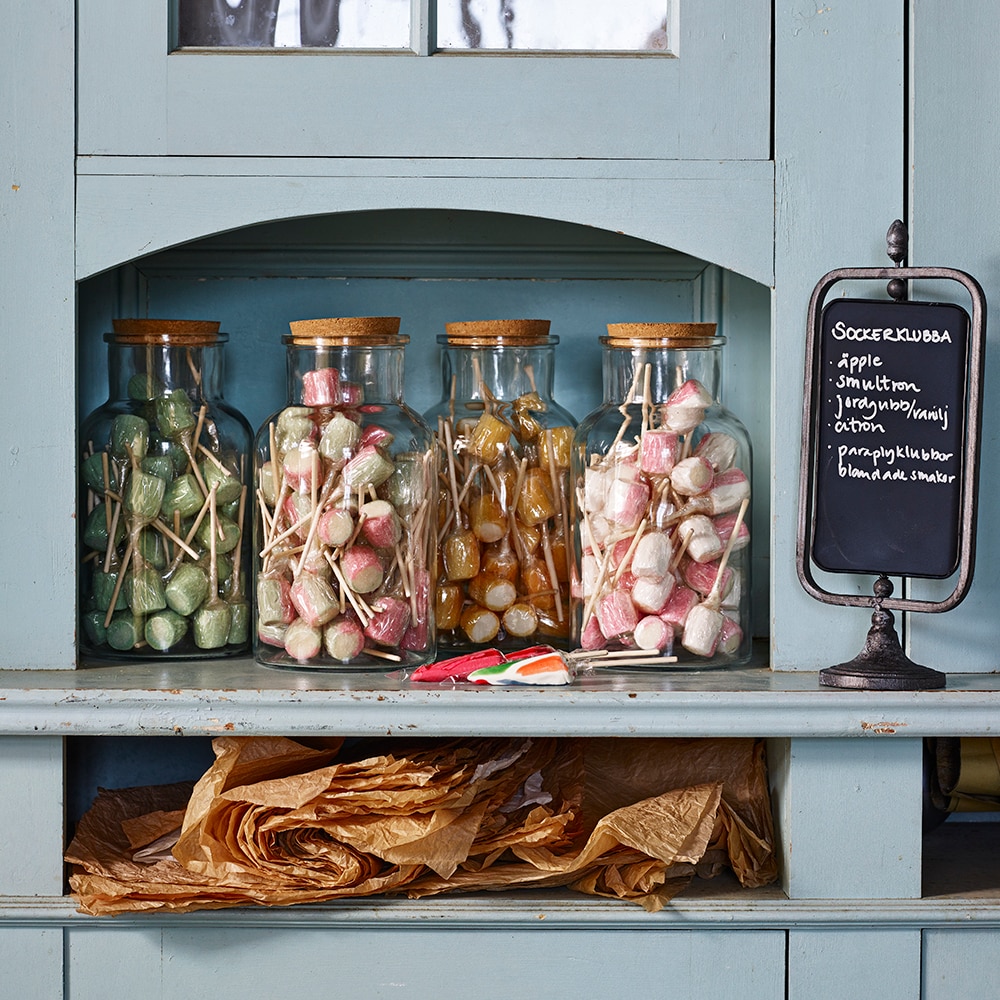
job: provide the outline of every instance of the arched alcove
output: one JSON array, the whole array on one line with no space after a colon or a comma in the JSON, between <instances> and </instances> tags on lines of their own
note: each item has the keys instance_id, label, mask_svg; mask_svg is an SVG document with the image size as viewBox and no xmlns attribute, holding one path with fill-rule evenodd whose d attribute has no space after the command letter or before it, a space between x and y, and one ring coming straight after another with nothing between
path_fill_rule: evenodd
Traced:
<instances>
[{"instance_id":1,"label":"arched alcove","mask_svg":"<svg viewBox=\"0 0 1000 1000\"><path fill-rule=\"evenodd\" d=\"M107 392L103 335L116 315L217 319L230 337L226 353L226 397L256 426L285 402L285 358L281 340L292 320L341 315L398 315L411 343L406 357L405 400L420 413L442 398L437 338L452 320L531 317L549 319L558 338L555 396L579 420L602 402L600 337L612 321L715 321L726 338L724 386L726 404L748 425L755 448L754 551L755 632L766 635L768 582L768 472L770 464L770 288L718 265L666 246L590 226L508 213L434 209L390 209L301 216L228 230L132 260L79 283L78 405L80 418L104 400Z\"/></svg>"}]
</instances>

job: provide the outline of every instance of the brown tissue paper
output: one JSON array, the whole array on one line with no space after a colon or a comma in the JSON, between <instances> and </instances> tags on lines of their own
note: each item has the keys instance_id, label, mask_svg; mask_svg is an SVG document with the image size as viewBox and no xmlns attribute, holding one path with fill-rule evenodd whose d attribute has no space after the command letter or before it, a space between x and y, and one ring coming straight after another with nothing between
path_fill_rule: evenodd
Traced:
<instances>
[{"instance_id":1,"label":"brown tissue paper","mask_svg":"<svg viewBox=\"0 0 1000 1000\"><path fill-rule=\"evenodd\" d=\"M364 742L347 749L338 739L311 746L283 738L223 737L212 742L217 760L197 783L102 791L78 827L65 858L73 867L69 883L82 911L98 915L141 910L180 911L249 905L285 905L382 894L428 895L446 892L570 886L582 892L633 900L649 910L659 910L697 874L708 878L729 867L747 888L772 882L777 875L763 745L753 740L480 739Z\"/></svg>"}]
</instances>

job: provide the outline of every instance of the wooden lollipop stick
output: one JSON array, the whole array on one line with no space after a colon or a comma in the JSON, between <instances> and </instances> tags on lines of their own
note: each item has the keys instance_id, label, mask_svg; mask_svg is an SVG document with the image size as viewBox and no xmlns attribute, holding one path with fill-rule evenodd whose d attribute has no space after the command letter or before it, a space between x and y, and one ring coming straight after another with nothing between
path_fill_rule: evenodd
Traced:
<instances>
[{"instance_id":1,"label":"wooden lollipop stick","mask_svg":"<svg viewBox=\"0 0 1000 1000\"><path fill-rule=\"evenodd\" d=\"M638 526L626 552L618 567L612 580L612 586L616 585L623 574L630 565L632 557L638 544L644 533L648 524L648 518L644 517Z\"/></svg>"},{"instance_id":2,"label":"wooden lollipop stick","mask_svg":"<svg viewBox=\"0 0 1000 1000\"><path fill-rule=\"evenodd\" d=\"M399 663L403 661L403 656L369 647L364 647L362 651L367 655L389 661Z\"/></svg>"},{"instance_id":3,"label":"wooden lollipop stick","mask_svg":"<svg viewBox=\"0 0 1000 1000\"><path fill-rule=\"evenodd\" d=\"M725 549L719 563L719 566L712 589L704 602L712 607L717 607L720 601L719 591L726 566L736 540L748 506L749 498L744 498L741 504Z\"/></svg>"},{"instance_id":4,"label":"wooden lollipop stick","mask_svg":"<svg viewBox=\"0 0 1000 1000\"><path fill-rule=\"evenodd\" d=\"M242 589L240 575L243 544L243 530L247 492L247 487L245 484L241 490L238 512L238 527L241 538L240 544L236 546L233 558L233 570L232 574L233 586L230 596L230 600L238 600L242 595Z\"/></svg>"},{"instance_id":5,"label":"wooden lollipop stick","mask_svg":"<svg viewBox=\"0 0 1000 1000\"><path fill-rule=\"evenodd\" d=\"M209 448L204 445L199 443L196 450L201 453L217 467L222 472L226 475L233 475L230 471Z\"/></svg>"},{"instance_id":6,"label":"wooden lollipop stick","mask_svg":"<svg viewBox=\"0 0 1000 1000\"><path fill-rule=\"evenodd\" d=\"M346 596L360 619L365 628L374 616L374 611L364 603L361 599L350 587L340 568L327 552L325 553L327 560L339 583L342 596Z\"/></svg>"},{"instance_id":7,"label":"wooden lollipop stick","mask_svg":"<svg viewBox=\"0 0 1000 1000\"><path fill-rule=\"evenodd\" d=\"M210 591L210 600L216 599L218 595L217 541L218 525L216 498L218 483L214 483L209 494L210 540L210 564L209 569Z\"/></svg>"},{"instance_id":8,"label":"wooden lollipop stick","mask_svg":"<svg viewBox=\"0 0 1000 1000\"><path fill-rule=\"evenodd\" d=\"M460 507L455 465L452 430L450 421L441 419L441 426L444 436L446 454L448 465L448 475L452 498L457 522L459 519L459 511Z\"/></svg>"},{"instance_id":9,"label":"wooden lollipop stick","mask_svg":"<svg viewBox=\"0 0 1000 1000\"><path fill-rule=\"evenodd\" d=\"M633 656L629 658L623 658L614 660L612 665L617 667L626 666L642 666L677 663L678 658L672 655L668 656L644 657L635 656L632 650ZM603 663L607 661L600 661Z\"/></svg>"},{"instance_id":10,"label":"wooden lollipop stick","mask_svg":"<svg viewBox=\"0 0 1000 1000\"><path fill-rule=\"evenodd\" d=\"M133 541L131 537L122 560L115 586L112 594L104 623L105 629L109 626L114 613L121 587L124 581L126 572L134 550L133 545Z\"/></svg>"},{"instance_id":11,"label":"wooden lollipop stick","mask_svg":"<svg viewBox=\"0 0 1000 1000\"><path fill-rule=\"evenodd\" d=\"M668 568L670 573L674 573L679 565L682 558L691 540L693 533L689 531L683 537L677 551L672 559Z\"/></svg>"},{"instance_id":12,"label":"wooden lollipop stick","mask_svg":"<svg viewBox=\"0 0 1000 1000\"><path fill-rule=\"evenodd\" d=\"M114 505L114 511L108 527L108 539L103 569L105 573L110 572L110 568L116 547L115 542L115 537L120 514L122 507L120 503L116 501Z\"/></svg>"},{"instance_id":13,"label":"wooden lollipop stick","mask_svg":"<svg viewBox=\"0 0 1000 1000\"><path fill-rule=\"evenodd\" d=\"M587 650L579 649L565 654L568 658L581 659L591 659L595 658L608 659L639 658L647 659L660 656L660 651L656 649L609 650L605 649L595 650Z\"/></svg>"},{"instance_id":14,"label":"wooden lollipop stick","mask_svg":"<svg viewBox=\"0 0 1000 1000\"><path fill-rule=\"evenodd\" d=\"M649 427L651 422L652 402L651 397L651 378L652 366L649 362L643 365L643 389L642 412L642 421L640 435L646 431Z\"/></svg>"},{"instance_id":15,"label":"wooden lollipop stick","mask_svg":"<svg viewBox=\"0 0 1000 1000\"><path fill-rule=\"evenodd\" d=\"M544 558L550 583L553 590L557 620L561 623L564 619L563 608L551 545L547 528L543 522L542 527L542 541Z\"/></svg>"},{"instance_id":16,"label":"wooden lollipop stick","mask_svg":"<svg viewBox=\"0 0 1000 1000\"><path fill-rule=\"evenodd\" d=\"M313 457L314 462L311 500L312 504L310 525L302 554L293 574L296 578L300 575L314 543L318 526L322 512L325 510L334 487L335 477L332 473L323 487L322 493L318 499L316 493L316 480L318 476L318 453L314 452Z\"/></svg>"},{"instance_id":17,"label":"wooden lollipop stick","mask_svg":"<svg viewBox=\"0 0 1000 1000\"><path fill-rule=\"evenodd\" d=\"M634 400L641 376L642 368L638 366L635 371L633 381L624 401L618 409L623 417L623 421L616 436L611 446L607 450L607 455L614 455L616 450L631 422L631 418L628 412L628 407Z\"/></svg>"},{"instance_id":18,"label":"wooden lollipop stick","mask_svg":"<svg viewBox=\"0 0 1000 1000\"><path fill-rule=\"evenodd\" d=\"M601 593L610 564L613 548L609 545L604 551L596 580L593 585L592 591L584 610L581 627L586 628Z\"/></svg>"},{"instance_id":19,"label":"wooden lollipop stick","mask_svg":"<svg viewBox=\"0 0 1000 1000\"><path fill-rule=\"evenodd\" d=\"M192 455L196 456L200 446L200 435L204 426L205 417L207 412L207 405L203 403L199 410L196 426L192 438L191 447Z\"/></svg>"},{"instance_id":20,"label":"wooden lollipop stick","mask_svg":"<svg viewBox=\"0 0 1000 1000\"><path fill-rule=\"evenodd\" d=\"M196 560L199 558L198 553L186 542L177 535L163 522L159 520L151 522L153 527L172 541L180 549ZM180 560L175 556L175 562Z\"/></svg>"}]
</instances>

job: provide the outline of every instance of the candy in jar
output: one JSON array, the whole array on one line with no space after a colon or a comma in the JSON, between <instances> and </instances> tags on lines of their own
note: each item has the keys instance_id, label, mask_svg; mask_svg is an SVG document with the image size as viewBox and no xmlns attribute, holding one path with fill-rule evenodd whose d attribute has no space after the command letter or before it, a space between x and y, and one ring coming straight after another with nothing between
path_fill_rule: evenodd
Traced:
<instances>
[{"instance_id":1,"label":"candy in jar","mask_svg":"<svg viewBox=\"0 0 1000 1000\"><path fill-rule=\"evenodd\" d=\"M721 339L712 324L610 324L603 345L604 404L581 421L573 442L572 471L576 562L573 591L574 636L583 650L634 649L676 654L678 663L708 666L745 663L750 657L749 508L751 485L751 447L745 427L720 402Z\"/></svg>"},{"instance_id":2,"label":"candy in jar","mask_svg":"<svg viewBox=\"0 0 1000 1000\"><path fill-rule=\"evenodd\" d=\"M384 669L392 664L417 665L434 659L435 637L432 576L437 500L433 436L423 420L403 402L403 359L408 337L398 335L399 319L390 317L359 317L292 322L285 338L289 402L262 425L254 447L256 517L255 521L256 659L269 665L326 669Z\"/></svg>"},{"instance_id":3,"label":"candy in jar","mask_svg":"<svg viewBox=\"0 0 1000 1000\"><path fill-rule=\"evenodd\" d=\"M82 422L81 492L82 532L80 579L81 609L80 651L83 655L147 658L215 657L245 653L249 645L250 601L247 593L250 429L245 419L223 399L221 350L227 338L215 321L139 319L118 319L107 336L110 398Z\"/></svg>"},{"instance_id":4,"label":"candy in jar","mask_svg":"<svg viewBox=\"0 0 1000 1000\"><path fill-rule=\"evenodd\" d=\"M442 401L424 415L437 434L440 475L440 498L436 523L440 558L437 573L438 644L443 650L488 647L515 650L541 642L567 644L570 632L569 581L573 561L568 483L570 446L576 421L553 398L554 356L558 338L550 334L547 320L495 320L448 323L440 341L442 360Z\"/></svg>"}]
</instances>

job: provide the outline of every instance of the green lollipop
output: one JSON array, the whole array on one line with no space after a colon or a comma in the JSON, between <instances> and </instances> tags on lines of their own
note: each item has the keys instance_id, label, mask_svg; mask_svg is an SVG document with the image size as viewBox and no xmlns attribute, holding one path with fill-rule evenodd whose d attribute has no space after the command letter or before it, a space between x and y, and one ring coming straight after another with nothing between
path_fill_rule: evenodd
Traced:
<instances>
[{"instance_id":1,"label":"green lollipop","mask_svg":"<svg viewBox=\"0 0 1000 1000\"><path fill-rule=\"evenodd\" d=\"M84 484L90 489L99 495L103 495L106 489L105 470L106 452L95 452L81 462L80 471Z\"/></svg>"},{"instance_id":2,"label":"green lollipop","mask_svg":"<svg viewBox=\"0 0 1000 1000\"><path fill-rule=\"evenodd\" d=\"M183 639L188 629L188 620L171 609L165 609L152 616L147 620L144 632L146 640L151 647L161 652L168 651Z\"/></svg>"},{"instance_id":3,"label":"green lollipop","mask_svg":"<svg viewBox=\"0 0 1000 1000\"><path fill-rule=\"evenodd\" d=\"M243 645L247 643L249 636L250 614L250 605L245 601L230 601L229 606L231 613L230 629L227 640L227 645Z\"/></svg>"},{"instance_id":4,"label":"green lollipop","mask_svg":"<svg viewBox=\"0 0 1000 1000\"><path fill-rule=\"evenodd\" d=\"M167 488L164 495L161 508L163 513L168 519L172 519L174 512L178 511L182 517L189 517L198 513L204 502L204 497L194 476L190 474L185 474L174 479Z\"/></svg>"},{"instance_id":5,"label":"green lollipop","mask_svg":"<svg viewBox=\"0 0 1000 1000\"><path fill-rule=\"evenodd\" d=\"M122 500L126 511L142 522L154 521L160 510L167 485L160 477L143 471L134 465Z\"/></svg>"},{"instance_id":6,"label":"green lollipop","mask_svg":"<svg viewBox=\"0 0 1000 1000\"><path fill-rule=\"evenodd\" d=\"M151 372L134 374L129 380L127 386L128 398L140 402L147 402L153 400L160 395L165 392L165 385Z\"/></svg>"},{"instance_id":7,"label":"green lollipop","mask_svg":"<svg viewBox=\"0 0 1000 1000\"><path fill-rule=\"evenodd\" d=\"M109 535L106 510L102 504L92 510L88 516L84 527L83 540L87 547L100 551L107 551ZM114 545L117 546L124 538L126 534L126 528L122 521L113 519Z\"/></svg>"},{"instance_id":8,"label":"green lollipop","mask_svg":"<svg viewBox=\"0 0 1000 1000\"><path fill-rule=\"evenodd\" d=\"M242 485L239 480L213 461L206 460L201 466L202 478L207 487L211 490L213 486L217 487L217 502L220 507L238 501L242 490Z\"/></svg>"},{"instance_id":9,"label":"green lollipop","mask_svg":"<svg viewBox=\"0 0 1000 1000\"><path fill-rule=\"evenodd\" d=\"M139 634L136 624L136 620L131 611L123 611L115 614L108 625L106 631L107 644L116 650L123 651L132 649L138 642Z\"/></svg>"},{"instance_id":10,"label":"green lollipop","mask_svg":"<svg viewBox=\"0 0 1000 1000\"><path fill-rule=\"evenodd\" d=\"M233 550L239 544L241 533L238 525L230 519L216 515L213 519L205 519L197 530L195 537L201 545L207 547L211 545L215 552L227 553Z\"/></svg>"},{"instance_id":11,"label":"green lollipop","mask_svg":"<svg viewBox=\"0 0 1000 1000\"><path fill-rule=\"evenodd\" d=\"M106 573L100 570L95 570L92 577L92 593L96 609L100 612L99 616L103 625L104 618L113 598L115 599L115 611L124 610L127 606L127 601L123 588L118 586L119 571L115 570Z\"/></svg>"},{"instance_id":12,"label":"green lollipop","mask_svg":"<svg viewBox=\"0 0 1000 1000\"><path fill-rule=\"evenodd\" d=\"M216 505L216 491L214 487L209 494L209 528L210 542L209 597L207 601L196 613L193 620L193 633L195 644L201 649L214 649L226 645L230 631L232 614L230 606L218 597L217 546L219 532ZM234 536L239 531L234 523L232 527Z\"/></svg>"},{"instance_id":13,"label":"green lollipop","mask_svg":"<svg viewBox=\"0 0 1000 1000\"><path fill-rule=\"evenodd\" d=\"M170 608L179 615L191 615L202 603L209 594L209 576L200 566L190 563L182 563L165 586L165 599Z\"/></svg>"},{"instance_id":14,"label":"green lollipop","mask_svg":"<svg viewBox=\"0 0 1000 1000\"><path fill-rule=\"evenodd\" d=\"M147 454L150 434L150 428L148 422L141 417L130 414L122 414L114 418L111 429L111 452L116 459L123 460L131 456L138 462Z\"/></svg>"},{"instance_id":15,"label":"green lollipop","mask_svg":"<svg viewBox=\"0 0 1000 1000\"><path fill-rule=\"evenodd\" d=\"M143 615L164 609L167 605L164 585L161 577L155 569L134 563L132 576L130 582L129 604L133 612L138 615Z\"/></svg>"},{"instance_id":16,"label":"green lollipop","mask_svg":"<svg viewBox=\"0 0 1000 1000\"><path fill-rule=\"evenodd\" d=\"M196 424L196 420L191 402L185 391L179 388L156 398L155 403L156 423L161 435L169 440L179 440L185 433L189 434Z\"/></svg>"},{"instance_id":17,"label":"green lollipop","mask_svg":"<svg viewBox=\"0 0 1000 1000\"><path fill-rule=\"evenodd\" d=\"M173 461L169 455L158 455L154 456L148 455L141 461L140 466L143 471L157 476L165 481L163 482L169 483L174 479L175 471Z\"/></svg>"},{"instance_id":18,"label":"green lollipop","mask_svg":"<svg viewBox=\"0 0 1000 1000\"><path fill-rule=\"evenodd\" d=\"M87 637L92 644L96 646L104 645L107 641L107 630L104 626L104 619L105 615L103 610L92 610L84 614L82 619L84 631Z\"/></svg>"}]
</instances>

